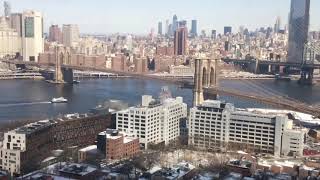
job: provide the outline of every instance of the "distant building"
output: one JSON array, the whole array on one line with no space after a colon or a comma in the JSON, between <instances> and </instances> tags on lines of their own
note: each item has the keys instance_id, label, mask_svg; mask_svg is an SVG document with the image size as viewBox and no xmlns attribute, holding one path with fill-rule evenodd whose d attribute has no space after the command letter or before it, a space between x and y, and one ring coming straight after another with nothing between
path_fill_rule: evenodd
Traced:
<instances>
[{"instance_id":1,"label":"distant building","mask_svg":"<svg viewBox=\"0 0 320 180\"><path fill-rule=\"evenodd\" d=\"M10 27L15 30L18 34L19 37L22 37L22 30L23 32L22 25L22 13L12 13L10 16Z\"/></svg>"},{"instance_id":2,"label":"distant building","mask_svg":"<svg viewBox=\"0 0 320 180\"><path fill-rule=\"evenodd\" d=\"M43 26L43 18L41 13L36 11L24 11L22 15L22 52L23 60L25 61L29 61L38 62L38 58L39 54L44 52L44 47Z\"/></svg>"},{"instance_id":3,"label":"distant building","mask_svg":"<svg viewBox=\"0 0 320 180\"><path fill-rule=\"evenodd\" d=\"M126 110L120 111L117 114L117 128L119 131L123 131L130 134L135 134L139 138L141 146L146 149L151 145L154 145L162 143L167 146L171 141L176 141L180 134L179 124L180 120L187 117L187 105L183 101L183 97L171 98L167 99L162 103L158 100L153 99L152 96L143 95L142 98L142 102L141 106L133 107Z\"/></svg>"},{"instance_id":4,"label":"distant building","mask_svg":"<svg viewBox=\"0 0 320 180\"><path fill-rule=\"evenodd\" d=\"M163 31L162 22L159 22L158 25L158 35L163 35Z\"/></svg>"},{"instance_id":5,"label":"distant building","mask_svg":"<svg viewBox=\"0 0 320 180\"><path fill-rule=\"evenodd\" d=\"M197 20L192 20L191 31L191 36L197 36Z\"/></svg>"},{"instance_id":6,"label":"distant building","mask_svg":"<svg viewBox=\"0 0 320 180\"><path fill-rule=\"evenodd\" d=\"M139 138L127 135L127 134L114 129L107 129L106 131L99 133L97 140L98 148L101 152L105 153L106 159L111 160L117 160L122 159L131 158L138 154L140 150Z\"/></svg>"},{"instance_id":7,"label":"distant building","mask_svg":"<svg viewBox=\"0 0 320 180\"><path fill-rule=\"evenodd\" d=\"M174 34L177 29L178 29L178 19L177 15L174 15L173 18L172 24L172 28L171 32L173 32L170 34Z\"/></svg>"},{"instance_id":8,"label":"distant building","mask_svg":"<svg viewBox=\"0 0 320 180\"><path fill-rule=\"evenodd\" d=\"M174 38L174 55L186 55L187 53L187 42L188 34L187 27L183 26L181 27L180 27L175 31Z\"/></svg>"},{"instance_id":9,"label":"distant building","mask_svg":"<svg viewBox=\"0 0 320 180\"><path fill-rule=\"evenodd\" d=\"M224 35L227 35L232 33L232 27L230 26L225 26L224 29Z\"/></svg>"},{"instance_id":10,"label":"distant building","mask_svg":"<svg viewBox=\"0 0 320 180\"><path fill-rule=\"evenodd\" d=\"M4 5L3 3L4 7L4 13L5 17L9 17L11 14L11 6L9 2L8 1L4 1Z\"/></svg>"},{"instance_id":11,"label":"distant building","mask_svg":"<svg viewBox=\"0 0 320 180\"><path fill-rule=\"evenodd\" d=\"M62 34L61 30L58 25L51 25L49 29L49 41L51 42L55 42L62 43Z\"/></svg>"},{"instance_id":12,"label":"distant building","mask_svg":"<svg viewBox=\"0 0 320 180\"><path fill-rule=\"evenodd\" d=\"M281 19L279 15L276 20L276 22L274 28L274 33L279 33L281 29Z\"/></svg>"},{"instance_id":13,"label":"distant building","mask_svg":"<svg viewBox=\"0 0 320 180\"><path fill-rule=\"evenodd\" d=\"M79 42L80 35L79 34L79 29L78 25L70 24L64 24L62 29L63 37L63 44L68 47L72 47L76 46Z\"/></svg>"},{"instance_id":14,"label":"distant building","mask_svg":"<svg viewBox=\"0 0 320 180\"><path fill-rule=\"evenodd\" d=\"M212 30L211 33L211 38L215 40L217 36L216 31L217 30Z\"/></svg>"},{"instance_id":15,"label":"distant building","mask_svg":"<svg viewBox=\"0 0 320 180\"><path fill-rule=\"evenodd\" d=\"M291 0L291 5L289 21L289 33L288 46L289 44L288 53L288 62L298 63L302 63L303 58L304 46L307 42L308 41L309 23L310 0Z\"/></svg>"},{"instance_id":16,"label":"distant building","mask_svg":"<svg viewBox=\"0 0 320 180\"><path fill-rule=\"evenodd\" d=\"M292 121L288 120L288 118L284 116L268 115L236 110L232 104L217 101L207 100L201 105L194 107L190 110L189 125L189 145L192 145L201 149L222 150L226 147L240 148L242 144L247 148L255 151L273 154L276 156L282 156L295 155L302 156L303 154L305 131L301 130L296 130L293 128Z\"/></svg>"},{"instance_id":17,"label":"distant building","mask_svg":"<svg viewBox=\"0 0 320 180\"><path fill-rule=\"evenodd\" d=\"M21 46L21 38L17 32L14 29L10 28L5 19L5 17L0 17L0 58L7 56L15 56L21 54L22 51Z\"/></svg>"}]
</instances>

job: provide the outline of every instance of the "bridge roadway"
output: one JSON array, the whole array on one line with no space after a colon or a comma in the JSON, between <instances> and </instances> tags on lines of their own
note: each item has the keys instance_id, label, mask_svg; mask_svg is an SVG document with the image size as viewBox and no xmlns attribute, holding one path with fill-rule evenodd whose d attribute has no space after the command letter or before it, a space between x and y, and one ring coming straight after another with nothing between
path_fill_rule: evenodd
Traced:
<instances>
[{"instance_id":1,"label":"bridge roadway","mask_svg":"<svg viewBox=\"0 0 320 180\"><path fill-rule=\"evenodd\" d=\"M308 104L300 102L296 100L286 99L288 98L271 97L266 97L254 94L251 94L237 91L228 89L228 90L217 87L211 87L209 88L205 88L203 92L211 94L216 94L230 96L248 100L255 101L260 103L267 104L272 106L300 112L308 114L310 114L316 117L320 117L320 108L312 106Z\"/></svg>"},{"instance_id":2,"label":"bridge roadway","mask_svg":"<svg viewBox=\"0 0 320 180\"><path fill-rule=\"evenodd\" d=\"M284 66L297 67L301 67L302 65L301 63L295 63L282 61L268 60L258 60L259 65L273 65ZM243 63L252 64L256 63L257 60L250 60L242 59L244 60L238 59L229 59L225 58L221 60L227 63L231 63L229 62L236 63ZM316 68L318 69L320 68L320 64L307 63L302 66L312 68Z\"/></svg>"},{"instance_id":3,"label":"bridge roadway","mask_svg":"<svg viewBox=\"0 0 320 180\"><path fill-rule=\"evenodd\" d=\"M277 97L266 97L254 94L249 94L233 90L228 90L217 87L212 87L204 89L205 93L216 94L231 96L254 101L272 106L300 112L310 114L317 117L320 117L320 108L314 107L307 104L290 99L282 97L283 98ZM150 74L143 74L132 72L128 72L118 71L101 67L88 67L80 66L66 65L62 65L62 67L76 70L85 71L97 71L102 72L111 73L139 78L149 79L153 79L165 81L173 83L183 84L185 81L175 78L164 78L159 76L155 76ZM55 64L30 62L15 61L9 60L11 61L1 61L14 64L23 64L32 66L45 67L50 67L55 66Z\"/></svg>"}]
</instances>

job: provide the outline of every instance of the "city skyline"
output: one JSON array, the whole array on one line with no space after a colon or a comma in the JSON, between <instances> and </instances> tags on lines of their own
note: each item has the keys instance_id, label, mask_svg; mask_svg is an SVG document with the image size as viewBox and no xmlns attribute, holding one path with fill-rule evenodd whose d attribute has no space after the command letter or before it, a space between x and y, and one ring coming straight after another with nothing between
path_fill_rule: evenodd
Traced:
<instances>
[{"instance_id":1,"label":"city skyline","mask_svg":"<svg viewBox=\"0 0 320 180\"><path fill-rule=\"evenodd\" d=\"M137 2L132 2L127 0L104 2L94 0L89 2L81 0L80 1L70 0L66 2L55 2L35 0L26 0L22 2L17 0L9 0L12 8L12 12L18 12L29 9L41 11L44 15L45 33L51 24L78 24L82 33L122 33L145 34L149 33L152 28L157 29L158 21L164 24L167 19L171 21L174 14L178 15L178 20L187 20L189 31L191 28L191 20L196 19L198 22L198 31L205 30L208 32L215 28L218 33L223 33L223 26L232 26L235 32L242 25L252 30L261 27L274 26L277 16L281 16L282 28L288 21L288 16L290 9L290 0L280 1L272 0L268 1L246 0L239 2L235 0L228 0L224 1L218 0L211 1L205 0L200 3L196 2L178 0L173 2L167 0L151 3L145 0ZM310 30L319 30L320 26L316 21L320 16L320 12L315 9L320 6L320 1L311 1L310 24ZM250 15L255 13L255 16Z\"/></svg>"}]
</instances>

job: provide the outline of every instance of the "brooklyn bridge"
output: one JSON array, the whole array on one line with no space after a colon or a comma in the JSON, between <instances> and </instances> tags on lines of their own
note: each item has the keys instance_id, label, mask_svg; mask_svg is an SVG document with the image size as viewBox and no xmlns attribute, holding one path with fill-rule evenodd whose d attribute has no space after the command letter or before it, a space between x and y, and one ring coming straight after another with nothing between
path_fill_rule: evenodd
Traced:
<instances>
[{"instance_id":1,"label":"brooklyn bridge","mask_svg":"<svg viewBox=\"0 0 320 180\"><path fill-rule=\"evenodd\" d=\"M217 78L219 73L219 69L217 65L218 60L204 59L195 59L196 67L194 79L194 83L191 84L180 78L167 78L145 73L143 74L134 72L114 70L101 65L101 62L90 62L90 64L82 63L78 61L71 61L68 52L62 51L59 55L54 58L54 61L44 62L31 62L16 60L0 60L4 63L19 65L30 66L45 68L54 67L55 69L55 81L59 82L66 81L68 82L73 80L73 70L88 71L95 71L118 74L119 75L130 76L136 78L152 79L174 83L184 86L188 86L193 88L194 96L194 105L199 105L203 99L203 94L207 94L214 97L218 95L222 95L234 97L241 99L244 99L271 106L277 108L281 108L300 112L310 114L316 117L320 117L320 108L283 96L275 96L259 95L255 93L250 93L241 91L234 89L226 89L219 87Z\"/></svg>"}]
</instances>

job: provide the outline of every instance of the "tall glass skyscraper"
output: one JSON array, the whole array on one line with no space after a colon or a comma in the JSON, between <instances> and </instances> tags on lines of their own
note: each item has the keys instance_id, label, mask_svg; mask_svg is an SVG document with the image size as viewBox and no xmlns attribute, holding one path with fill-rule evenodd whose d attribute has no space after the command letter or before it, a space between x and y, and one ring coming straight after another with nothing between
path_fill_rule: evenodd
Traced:
<instances>
[{"instance_id":1,"label":"tall glass skyscraper","mask_svg":"<svg viewBox=\"0 0 320 180\"><path fill-rule=\"evenodd\" d=\"M191 34L193 36L197 36L197 20L192 20Z\"/></svg>"},{"instance_id":2,"label":"tall glass skyscraper","mask_svg":"<svg viewBox=\"0 0 320 180\"><path fill-rule=\"evenodd\" d=\"M309 21L310 0L291 0L291 6L289 24L289 39L288 46L289 44L288 53L288 62L300 63L303 61L303 57L304 45L308 41Z\"/></svg>"}]
</instances>

